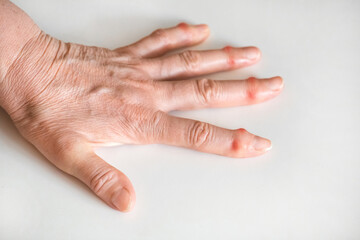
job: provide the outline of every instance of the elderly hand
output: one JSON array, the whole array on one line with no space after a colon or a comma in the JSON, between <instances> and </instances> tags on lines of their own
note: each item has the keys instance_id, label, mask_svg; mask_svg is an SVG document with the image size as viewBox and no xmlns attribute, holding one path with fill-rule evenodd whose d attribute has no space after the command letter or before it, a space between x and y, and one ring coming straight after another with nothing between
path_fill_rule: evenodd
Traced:
<instances>
[{"instance_id":1,"label":"elderly hand","mask_svg":"<svg viewBox=\"0 0 360 240\"><path fill-rule=\"evenodd\" d=\"M258 103L274 97L279 94L283 86L282 78L278 77L263 79L250 78L245 80L213 80L206 78L199 78L195 80L185 80L187 78L215 72L246 67L259 61L261 54L256 47L235 48L229 46L219 50L199 51L186 51L176 54L162 56L173 50L198 44L208 38L209 32L207 25L190 25L182 23L174 27L156 30L148 36L133 44L113 50L63 42L41 32L30 38L8 69L2 84L5 90L2 104L11 117L21 134L55 165L62 170L76 177L89 186L96 195L113 208L122 211L129 211L135 204L135 194L132 184L124 174L98 157L93 151L93 147L123 144L146 144L157 143L174 145L231 157L250 157L262 154L272 147L270 141L252 134L243 129L231 130L211 125L207 123L168 115L168 111L212 107L225 107Z\"/></svg>"}]
</instances>

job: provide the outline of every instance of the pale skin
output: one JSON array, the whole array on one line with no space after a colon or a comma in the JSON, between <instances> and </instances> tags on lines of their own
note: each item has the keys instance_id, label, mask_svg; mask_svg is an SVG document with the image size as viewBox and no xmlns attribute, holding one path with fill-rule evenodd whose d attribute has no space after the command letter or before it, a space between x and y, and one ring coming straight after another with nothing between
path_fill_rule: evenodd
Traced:
<instances>
[{"instance_id":1,"label":"pale skin","mask_svg":"<svg viewBox=\"0 0 360 240\"><path fill-rule=\"evenodd\" d=\"M29 16L7 0L0 0L0 104L10 116L20 133L31 143L51 162L58 168L82 181L100 198L111 207L122 212L131 210L135 204L135 191L130 181L125 174L107 163L94 153L94 147L127 144L146 144L159 143L189 148L199 151L237 158L258 156L271 149L271 142L267 139L251 134L242 128L233 130L219 127L204 122L172 116L167 113L176 110L196 109L208 107L227 107L253 104L268 100L278 95L284 86L281 76L262 79L253 78L234 80L213 80L200 75L245 67L254 64L260 60L261 54L257 47L225 47L221 49L203 51L185 50L180 53L163 55L174 50L191 46L201 43L209 36L209 28L206 24L194 25L184 23L165 29L159 29L135 43L112 50L103 48L63 42L48 35L39 29Z\"/></svg>"}]
</instances>

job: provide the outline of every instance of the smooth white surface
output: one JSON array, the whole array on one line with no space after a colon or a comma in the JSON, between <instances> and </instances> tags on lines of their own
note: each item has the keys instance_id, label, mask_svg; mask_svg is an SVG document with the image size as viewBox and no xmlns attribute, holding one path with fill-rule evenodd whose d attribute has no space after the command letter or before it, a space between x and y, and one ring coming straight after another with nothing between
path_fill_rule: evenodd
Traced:
<instances>
[{"instance_id":1,"label":"smooth white surface","mask_svg":"<svg viewBox=\"0 0 360 240\"><path fill-rule=\"evenodd\" d=\"M229 44L237 46L256 45L262 50L263 59L257 66L212 76L217 79L236 79L252 76L265 77L280 75L285 79L284 92L277 98L261 105L220 109L211 109L173 113L180 116L202 120L228 128L243 127L254 133L271 139L274 147L269 154L252 159L234 159L173 147L159 145L139 146L124 146L96 150L99 155L129 176L137 193L137 203L133 212L125 214L110 209L81 183L56 169L28 143L20 137L7 115L0 109L0 239L221 239L360 239L360 65L360 1L354 1L259 1L204 1L136 0L126 1L96 0L68 1L44 0L13 1L23 9L48 33L62 40L113 48L130 43L160 27L169 27L181 21L209 24L212 34L208 41L195 49L217 48Z\"/></svg>"}]
</instances>

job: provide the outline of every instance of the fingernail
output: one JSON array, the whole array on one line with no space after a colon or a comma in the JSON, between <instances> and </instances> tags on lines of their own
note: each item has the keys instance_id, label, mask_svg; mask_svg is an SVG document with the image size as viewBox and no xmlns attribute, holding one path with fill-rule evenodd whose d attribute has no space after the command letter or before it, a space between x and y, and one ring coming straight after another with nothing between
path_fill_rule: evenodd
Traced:
<instances>
[{"instance_id":1,"label":"fingernail","mask_svg":"<svg viewBox=\"0 0 360 240\"><path fill-rule=\"evenodd\" d=\"M283 81L281 77L276 77L266 80L266 83L267 87L273 91L278 91L282 89L283 85Z\"/></svg>"},{"instance_id":2,"label":"fingernail","mask_svg":"<svg viewBox=\"0 0 360 240\"><path fill-rule=\"evenodd\" d=\"M119 210L123 212L129 211L131 208L131 197L129 191L125 188L123 188L112 195L111 201L115 207Z\"/></svg>"},{"instance_id":3,"label":"fingernail","mask_svg":"<svg viewBox=\"0 0 360 240\"><path fill-rule=\"evenodd\" d=\"M261 53L259 49L255 47L245 47L247 48L243 48L246 58L250 60L254 60L259 58Z\"/></svg>"},{"instance_id":4,"label":"fingernail","mask_svg":"<svg viewBox=\"0 0 360 240\"><path fill-rule=\"evenodd\" d=\"M256 136L254 140L254 147L256 151L267 151L271 149L272 147L271 141L267 139Z\"/></svg>"},{"instance_id":5,"label":"fingernail","mask_svg":"<svg viewBox=\"0 0 360 240\"><path fill-rule=\"evenodd\" d=\"M204 24L197 24L199 25L195 25L195 27L202 31L208 31L209 29L208 25Z\"/></svg>"}]
</instances>

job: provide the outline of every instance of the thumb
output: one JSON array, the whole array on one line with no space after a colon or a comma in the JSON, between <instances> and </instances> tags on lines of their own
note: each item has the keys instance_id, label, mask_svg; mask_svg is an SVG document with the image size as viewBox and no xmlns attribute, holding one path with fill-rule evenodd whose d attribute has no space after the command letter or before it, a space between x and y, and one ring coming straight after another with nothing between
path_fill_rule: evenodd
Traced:
<instances>
[{"instance_id":1,"label":"thumb","mask_svg":"<svg viewBox=\"0 0 360 240\"><path fill-rule=\"evenodd\" d=\"M69 173L82 181L101 199L111 207L117 210L124 212L130 211L133 207L135 203L135 191L130 181L126 175L106 162L98 156L92 150L87 152L73 153L74 156L67 156L72 158L73 163Z\"/></svg>"}]
</instances>

